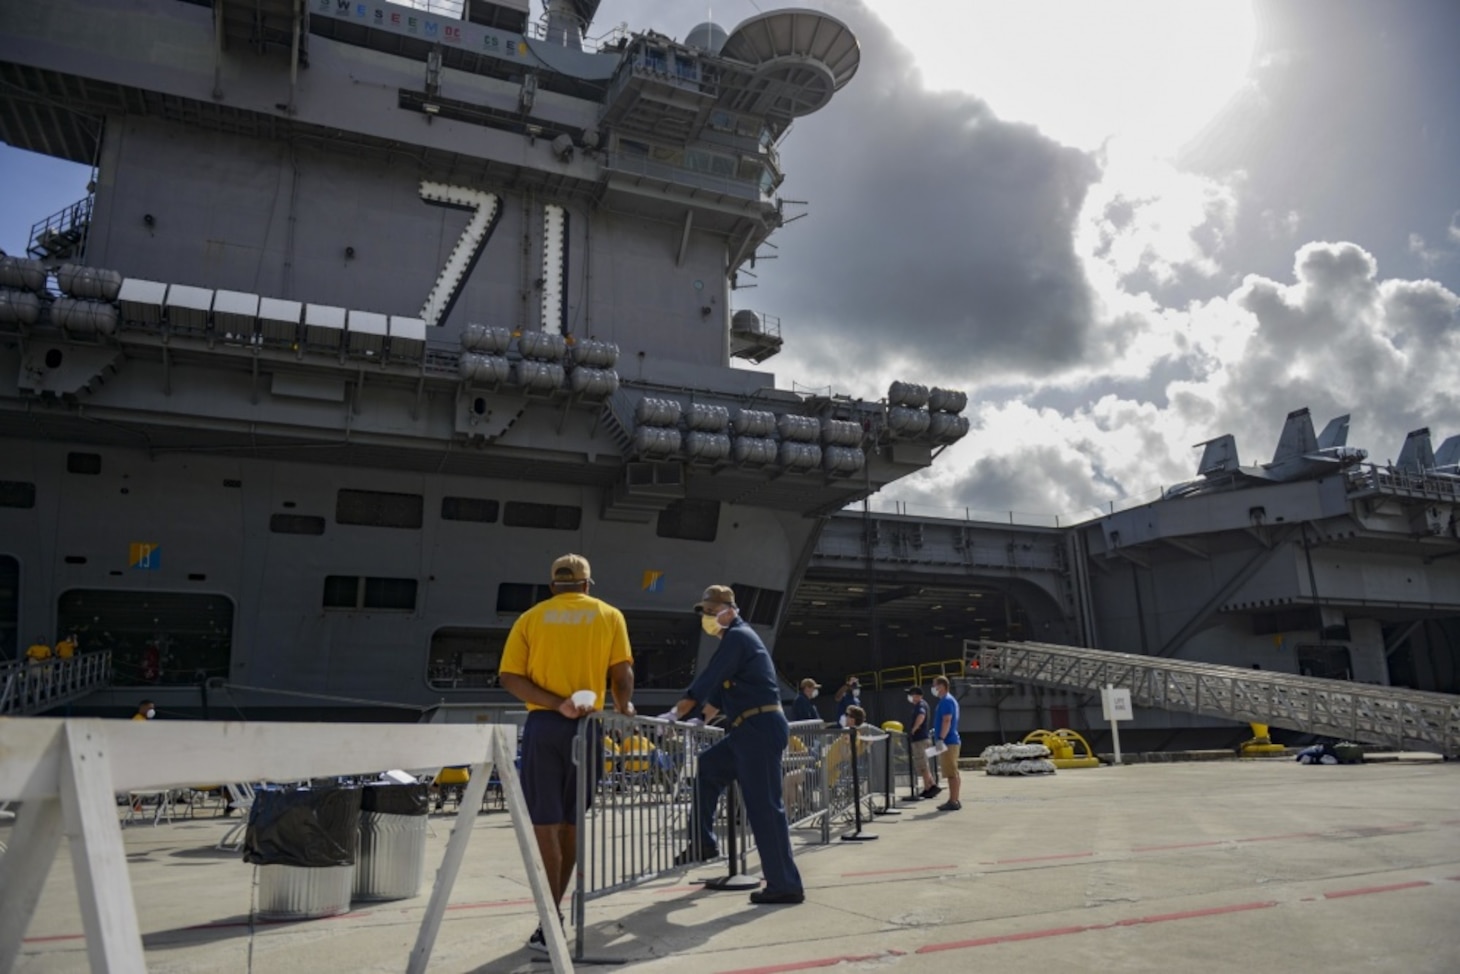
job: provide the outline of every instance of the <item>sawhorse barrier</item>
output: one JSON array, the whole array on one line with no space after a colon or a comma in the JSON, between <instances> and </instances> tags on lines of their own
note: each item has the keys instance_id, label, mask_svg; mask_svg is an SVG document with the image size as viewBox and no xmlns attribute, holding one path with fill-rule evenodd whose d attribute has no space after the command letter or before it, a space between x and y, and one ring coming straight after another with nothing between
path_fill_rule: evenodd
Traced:
<instances>
[{"instance_id":1,"label":"sawhorse barrier","mask_svg":"<svg viewBox=\"0 0 1460 974\"><path fill-rule=\"evenodd\" d=\"M115 802L116 792L179 786L200 781L287 781L449 765L471 765L471 777L460 807L468 811L453 829L406 970L414 974L425 971L491 772L496 769L555 972L571 972L572 964L528 818L515 763L516 727L505 725L382 725L222 722L143 722L123 720L17 718L0 720L0 801L21 801L7 853L0 857L0 972L13 967L64 833L69 843L90 967L97 974L139 974L147 970Z\"/></svg>"}]
</instances>

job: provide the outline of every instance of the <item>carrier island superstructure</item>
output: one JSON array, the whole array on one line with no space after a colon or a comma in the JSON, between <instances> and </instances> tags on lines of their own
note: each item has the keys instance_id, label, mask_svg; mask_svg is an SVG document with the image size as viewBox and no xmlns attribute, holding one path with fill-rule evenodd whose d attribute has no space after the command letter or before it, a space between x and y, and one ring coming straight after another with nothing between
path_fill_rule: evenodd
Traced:
<instances>
[{"instance_id":1,"label":"carrier island superstructure","mask_svg":"<svg viewBox=\"0 0 1460 974\"><path fill-rule=\"evenodd\" d=\"M0 657L75 633L83 651L110 650L119 686L82 701L98 707L133 706L141 691L180 712L350 716L493 698L498 651L515 616L543 596L548 562L566 550L590 556L599 594L626 611L643 687L677 691L709 644L686 609L711 581L734 585L745 616L772 642L824 517L923 467L967 430L963 394L905 383L862 394L788 392L753 367L781 348L779 320L735 304L737 282L786 217L777 143L797 118L823 108L857 71L861 51L850 29L822 12L769 10L728 31L707 22L677 40L651 31L587 42L598 0L551 0L537 17L524 0L466 0L442 10L351 0L0 0L0 138L13 145L96 167L91 196L36 229L28 253L4 259L0 318Z\"/></svg>"}]
</instances>

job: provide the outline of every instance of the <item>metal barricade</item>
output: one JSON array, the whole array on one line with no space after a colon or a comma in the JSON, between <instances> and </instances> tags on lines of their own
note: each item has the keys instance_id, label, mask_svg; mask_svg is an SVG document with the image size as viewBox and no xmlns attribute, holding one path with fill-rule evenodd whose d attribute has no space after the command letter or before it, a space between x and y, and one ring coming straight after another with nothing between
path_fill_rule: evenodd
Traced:
<instances>
[{"instance_id":1,"label":"metal barricade","mask_svg":"<svg viewBox=\"0 0 1460 974\"><path fill-rule=\"evenodd\" d=\"M675 856L694 841L693 792L698 755L726 733L718 728L600 712L583 719L574 749L578 775L577 874L573 903L578 958L583 954L585 901L647 881L677 867ZM728 826L723 809L717 810L713 829L721 848L729 851ZM748 830L741 822L736 868L744 872L744 858L752 844Z\"/></svg>"}]
</instances>

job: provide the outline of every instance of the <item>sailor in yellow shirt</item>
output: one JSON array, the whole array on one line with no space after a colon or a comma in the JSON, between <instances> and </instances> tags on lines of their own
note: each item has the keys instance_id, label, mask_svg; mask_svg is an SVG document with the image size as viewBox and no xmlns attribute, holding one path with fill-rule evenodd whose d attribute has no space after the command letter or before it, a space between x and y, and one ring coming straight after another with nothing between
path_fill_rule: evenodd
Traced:
<instances>
[{"instance_id":1,"label":"sailor in yellow shirt","mask_svg":"<svg viewBox=\"0 0 1460 974\"><path fill-rule=\"evenodd\" d=\"M61 640L56 644L55 651L56 658L62 660L74 658L77 647L76 637L72 635Z\"/></svg>"},{"instance_id":2,"label":"sailor in yellow shirt","mask_svg":"<svg viewBox=\"0 0 1460 974\"><path fill-rule=\"evenodd\" d=\"M26 657L28 662L37 664L49 661L52 656L52 648L45 642L43 637L37 637L36 642L27 648Z\"/></svg>"},{"instance_id":3,"label":"sailor in yellow shirt","mask_svg":"<svg viewBox=\"0 0 1460 974\"><path fill-rule=\"evenodd\" d=\"M550 574L553 596L521 614L509 633L499 667L500 685L526 704L529 712L522 736L521 782L555 905L560 903L576 864L577 769L571 757L581 717L600 708L606 683L611 685L615 711L632 716L634 680L631 651L624 617L617 608L587 594L593 582L589 562L582 555L568 554L554 560ZM530 949L546 952L547 946L541 926L527 942ZM577 691L592 691L595 703L584 706L571 699ZM593 757L588 765L596 769L600 763Z\"/></svg>"}]
</instances>

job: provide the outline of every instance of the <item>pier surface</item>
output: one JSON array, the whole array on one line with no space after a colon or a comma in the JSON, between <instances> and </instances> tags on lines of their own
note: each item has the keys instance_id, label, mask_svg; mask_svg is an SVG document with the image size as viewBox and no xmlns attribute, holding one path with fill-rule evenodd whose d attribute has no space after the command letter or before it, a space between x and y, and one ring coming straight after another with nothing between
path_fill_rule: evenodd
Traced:
<instances>
[{"instance_id":1,"label":"pier surface","mask_svg":"<svg viewBox=\"0 0 1460 974\"><path fill-rule=\"evenodd\" d=\"M840 841L851 826L838 825L828 846L814 830L793 836L808 901L791 907L752 907L744 892L711 892L695 882L725 874L724 861L687 870L588 902L585 958L614 959L636 971L769 972L817 969L935 971L1197 971L1454 972L1460 950L1460 764L1404 760L1312 768L1279 759L1142 765L1061 772L1043 778L996 778L965 771L962 811L938 812L934 802L913 803L863 826L877 841ZM233 820L206 817L124 827L123 834L149 969L154 972L403 971L454 819L433 814L426 883L416 899L361 905L336 918L273 924L254 919L256 869L215 846ZM432 956L432 972L548 972L548 960L524 946L537 921L506 813L483 813L473 820L474 833ZM20 974L59 974L89 970L69 857L64 842L15 967Z\"/></svg>"}]
</instances>

